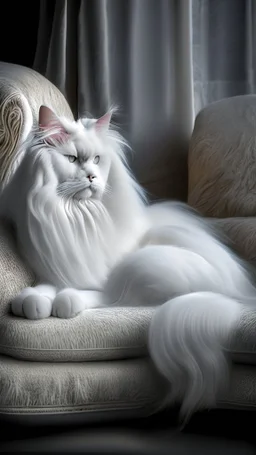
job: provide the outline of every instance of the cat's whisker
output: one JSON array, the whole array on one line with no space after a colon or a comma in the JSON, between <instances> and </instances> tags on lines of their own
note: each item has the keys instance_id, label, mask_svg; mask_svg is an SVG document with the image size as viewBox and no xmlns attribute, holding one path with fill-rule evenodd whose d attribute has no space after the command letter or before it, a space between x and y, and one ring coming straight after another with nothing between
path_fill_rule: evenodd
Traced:
<instances>
[{"instance_id":1,"label":"cat's whisker","mask_svg":"<svg viewBox=\"0 0 256 455\"><path fill-rule=\"evenodd\" d=\"M62 197L73 197L78 193L83 190L86 189L86 186L84 182L76 181L72 182L65 182L59 185L57 189L57 194Z\"/></svg>"}]
</instances>

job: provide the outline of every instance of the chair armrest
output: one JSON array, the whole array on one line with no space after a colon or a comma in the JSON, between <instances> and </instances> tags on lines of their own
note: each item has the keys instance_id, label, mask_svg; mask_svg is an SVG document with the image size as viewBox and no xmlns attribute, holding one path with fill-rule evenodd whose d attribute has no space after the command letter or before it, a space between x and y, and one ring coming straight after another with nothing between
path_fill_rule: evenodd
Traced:
<instances>
[{"instance_id":1,"label":"chair armrest","mask_svg":"<svg viewBox=\"0 0 256 455\"><path fill-rule=\"evenodd\" d=\"M256 114L256 94L229 97L209 104L198 113L189 145L188 162L188 202L190 206L197 210L205 216L222 218L227 217L254 217L256 212L256 200L255 196L256 186L255 172L256 138L255 132Z\"/></svg>"},{"instance_id":2,"label":"chair armrest","mask_svg":"<svg viewBox=\"0 0 256 455\"><path fill-rule=\"evenodd\" d=\"M6 223L0 219L0 316L10 311L10 302L23 288L34 285L36 281L35 275L23 261L18 254L16 245L11 227Z\"/></svg>"},{"instance_id":3,"label":"chair armrest","mask_svg":"<svg viewBox=\"0 0 256 455\"><path fill-rule=\"evenodd\" d=\"M15 163L16 155L21 143L25 140L33 125L37 124L38 120L38 113L41 105L45 105L55 111L57 115L67 117L72 120L74 118L70 108L63 94L47 79L32 69L10 63L0 62L0 182L6 185L13 170L13 163Z\"/></svg>"}]
</instances>

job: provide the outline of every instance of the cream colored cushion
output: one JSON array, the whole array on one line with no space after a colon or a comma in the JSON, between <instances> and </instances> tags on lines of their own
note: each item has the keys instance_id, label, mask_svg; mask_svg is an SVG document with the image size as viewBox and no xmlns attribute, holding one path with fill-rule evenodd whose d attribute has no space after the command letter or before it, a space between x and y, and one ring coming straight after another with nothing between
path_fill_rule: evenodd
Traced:
<instances>
[{"instance_id":1,"label":"cream colored cushion","mask_svg":"<svg viewBox=\"0 0 256 455\"><path fill-rule=\"evenodd\" d=\"M213 217L256 216L256 210L256 95L249 95L229 98L213 103L202 110L197 116L190 144L188 162L189 185L188 192L188 201L191 206L197 209L204 215Z\"/></svg>"}]
</instances>

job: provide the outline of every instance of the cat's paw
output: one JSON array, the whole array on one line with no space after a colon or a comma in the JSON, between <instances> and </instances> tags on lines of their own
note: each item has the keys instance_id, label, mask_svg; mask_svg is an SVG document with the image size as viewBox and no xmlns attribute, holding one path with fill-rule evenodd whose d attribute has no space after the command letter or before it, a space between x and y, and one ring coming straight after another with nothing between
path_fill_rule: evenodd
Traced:
<instances>
[{"instance_id":1,"label":"cat's paw","mask_svg":"<svg viewBox=\"0 0 256 455\"><path fill-rule=\"evenodd\" d=\"M73 289L65 289L57 294L53 302L52 307L52 315L59 318L67 319L72 318L76 316L84 310L86 309L86 305L83 297L79 292Z\"/></svg>"},{"instance_id":2,"label":"cat's paw","mask_svg":"<svg viewBox=\"0 0 256 455\"><path fill-rule=\"evenodd\" d=\"M41 319L50 317L52 309L52 303L50 298L40 294L36 289L32 288L24 288L19 295L15 297L11 303L11 310L13 314L20 317L24 317L28 319Z\"/></svg>"}]
</instances>

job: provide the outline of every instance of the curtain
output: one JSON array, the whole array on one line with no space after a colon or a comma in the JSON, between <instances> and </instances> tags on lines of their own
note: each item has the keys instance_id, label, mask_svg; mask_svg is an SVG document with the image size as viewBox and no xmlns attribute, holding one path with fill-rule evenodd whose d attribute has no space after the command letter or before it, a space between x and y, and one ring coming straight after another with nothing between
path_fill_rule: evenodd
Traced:
<instances>
[{"instance_id":1,"label":"curtain","mask_svg":"<svg viewBox=\"0 0 256 455\"><path fill-rule=\"evenodd\" d=\"M204 106L221 98L255 92L255 69L256 65L255 42L256 6L253 0L41 0L37 48L34 64L34 68L53 82L67 97L75 116L90 115L97 117L107 111L110 106L116 105L118 110L114 120L131 144L134 151L130 157L130 163L135 175L153 198L170 198L187 200L187 156L189 139L193 128L195 116Z\"/></svg>"}]
</instances>

